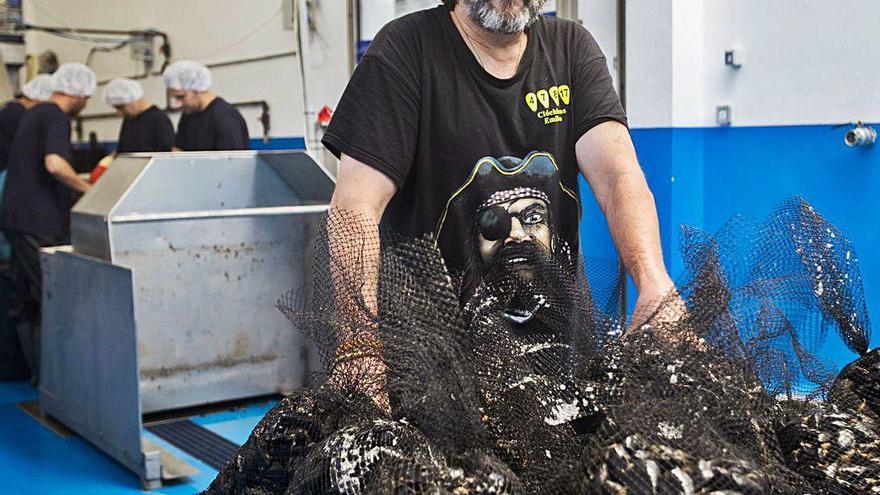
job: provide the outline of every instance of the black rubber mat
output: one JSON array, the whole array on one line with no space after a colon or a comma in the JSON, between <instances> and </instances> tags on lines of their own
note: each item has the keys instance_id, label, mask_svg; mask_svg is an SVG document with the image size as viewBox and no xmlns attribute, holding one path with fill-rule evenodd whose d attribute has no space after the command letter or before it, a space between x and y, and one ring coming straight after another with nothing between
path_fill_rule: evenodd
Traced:
<instances>
[{"instance_id":1,"label":"black rubber mat","mask_svg":"<svg viewBox=\"0 0 880 495\"><path fill-rule=\"evenodd\" d=\"M161 423L146 427L147 430L209 466L217 470L221 470L237 451L239 446L233 442L189 420L180 420L171 422Z\"/></svg>"}]
</instances>

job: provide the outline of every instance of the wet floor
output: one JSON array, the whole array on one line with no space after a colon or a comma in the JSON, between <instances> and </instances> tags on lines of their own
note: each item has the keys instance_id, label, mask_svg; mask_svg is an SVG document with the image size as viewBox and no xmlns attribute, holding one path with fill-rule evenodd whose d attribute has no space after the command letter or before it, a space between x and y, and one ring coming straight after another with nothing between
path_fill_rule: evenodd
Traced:
<instances>
[{"instance_id":1,"label":"wet floor","mask_svg":"<svg viewBox=\"0 0 880 495\"><path fill-rule=\"evenodd\" d=\"M105 495L109 494L142 494L139 479L135 475L90 444L75 435L63 437L52 431L35 420L15 405L38 398L36 390L26 382L0 382L0 477L3 481L2 493ZM190 418L196 423L238 444L244 443L253 428L273 403L264 401L228 411ZM180 483L153 490L151 494L174 495L194 494L207 487L216 474L215 470L148 432L146 437L199 470L198 474Z\"/></svg>"}]
</instances>

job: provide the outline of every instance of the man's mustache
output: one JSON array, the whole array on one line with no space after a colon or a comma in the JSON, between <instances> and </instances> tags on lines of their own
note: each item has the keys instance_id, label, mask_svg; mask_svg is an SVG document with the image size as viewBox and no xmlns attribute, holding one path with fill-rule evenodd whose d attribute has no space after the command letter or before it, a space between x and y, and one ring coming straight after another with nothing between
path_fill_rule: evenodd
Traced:
<instances>
[{"instance_id":1,"label":"man's mustache","mask_svg":"<svg viewBox=\"0 0 880 495\"><path fill-rule=\"evenodd\" d=\"M548 249L540 243L535 241L521 241L507 243L498 249L492 257L491 262L491 268L498 269L505 269L511 262L522 259L522 262L533 266L542 262L548 261Z\"/></svg>"}]
</instances>

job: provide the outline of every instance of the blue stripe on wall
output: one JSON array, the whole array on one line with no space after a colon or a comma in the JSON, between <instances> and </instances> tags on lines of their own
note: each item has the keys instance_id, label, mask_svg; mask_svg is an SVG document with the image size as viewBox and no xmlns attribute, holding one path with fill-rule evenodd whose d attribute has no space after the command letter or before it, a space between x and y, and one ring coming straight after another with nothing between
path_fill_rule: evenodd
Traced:
<instances>
[{"instance_id":1,"label":"blue stripe on wall","mask_svg":"<svg viewBox=\"0 0 880 495\"><path fill-rule=\"evenodd\" d=\"M264 143L262 138L251 138L249 143L251 150L301 150L305 149L305 139L302 137L271 137L267 143ZM117 147L117 141L102 141L97 144L109 154ZM83 142L81 143L74 143L74 148L79 149L88 149L90 145Z\"/></svg>"},{"instance_id":2,"label":"blue stripe on wall","mask_svg":"<svg viewBox=\"0 0 880 495\"><path fill-rule=\"evenodd\" d=\"M268 143L264 143L262 139L250 139L250 147L254 150L302 150L306 148L304 137L276 137L269 139Z\"/></svg>"},{"instance_id":3,"label":"blue stripe on wall","mask_svg":"<svg viewBox=\"0 0 880 495\"><path fill-rule=\"evenodd\" d=\"M816 125L810 126L633 129L632 134L639 158L657 202L665 260L674 277L683 273L678 244L679 225L690 224L714 233L733 215L743 213L757 219L763 218L779 203L796 195L801 196L851 239L858 251L870 315L880 315L880 205L880 149L846 147L843 142L844 129ZM582 237L585 254L591 249L603 256L615 256L602 216L583 183L584 219L582 226ZM855 357L841 343L832 337L823 352L824 357L843 365ZM880 338L873 336L872 346L880 345Z\"/></svg>"}]
</instances>

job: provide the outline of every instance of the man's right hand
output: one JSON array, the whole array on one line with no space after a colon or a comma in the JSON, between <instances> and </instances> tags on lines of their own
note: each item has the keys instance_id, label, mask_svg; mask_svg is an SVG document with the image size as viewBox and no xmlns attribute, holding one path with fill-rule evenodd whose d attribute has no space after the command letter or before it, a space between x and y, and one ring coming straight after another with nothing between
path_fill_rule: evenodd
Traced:
<instances>
[{"instance_id":1,"label":"man's right hand","mask_svg":"<svg viewBox=\"0 0 880 495\"><path fill-rule=\"evenodd\" d=\"M328 382L331 386L342 387L349 385L354 385L371 398L380 410L389 416L391 412L389 398L386 387L387 366L380 357L372 356L365 356L345 361L339 361L335 363Z\"/></svg>"},{"instance_id":2,"label":"man's right hand","mask_svg":"<svg viewBox=\"0 0 880 495\"><path fill-rule=\"evenodd\" d=\"M47 172L53 176L57 180L69 188L81 193L85 193L91 188L91 184L87 181L80 178L77 174L74 169L66 159L60 155L54 153L50 153L44 157L44 166Z\"/></svg>"},{"instance_id":3,"label":"man's right hand","mask_svg":"<svg viewBox=\"0 0 880 495\"><path fill-rule=\"evenodd\" d=\"M395 183L380 171L343 153L340 161L336 186L331 202L331 220L333 209L342 213L337 217L341 225L329 225L330 246L334 265L334 283L343 288L337 291L336 307L347 319L361 312L360 300L367 305L369 314L363 315L361 331L342 336L343 340L337 349L329 384L339 387L354 386L370 396L381 410L390 415L390 404L386 387L387 367L382 357L382 349L377 327L371 322L377 313L376 307L380 240L378 227L384 211L397 190ZM353 293L348 283L355 280L364 280L357 286L360 293Z\"/></svg>"}]
</instances>

